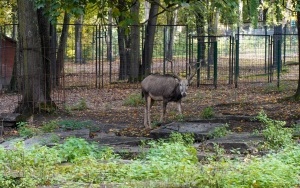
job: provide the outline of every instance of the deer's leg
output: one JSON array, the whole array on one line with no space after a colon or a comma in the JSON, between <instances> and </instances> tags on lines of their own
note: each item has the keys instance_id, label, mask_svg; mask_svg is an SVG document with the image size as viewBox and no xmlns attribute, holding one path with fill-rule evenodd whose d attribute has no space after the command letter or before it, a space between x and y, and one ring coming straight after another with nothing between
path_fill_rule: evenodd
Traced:
<instances>
[{"instance_id":1,"label":"deer's leg","mask_svg":"<svg viewBox=\"0 0 300 188\"><path fill-rule=\"evenodd\" d=\"M148 127L148 112L147 99L146 102L144 109L144 126L147 127Z\"/></svg>"},{"instance_id":2,"label":"deer's leg","mask_svg":"<svg viewBox=\"0 0 300 188\"><path fill-rule=\"evenodd\" d=\"M163 101L163 108L160 120L160 122L164 122L165 118L167 104L168 102L167 101Z\"/></svg>"},{"instance_id":3,"label":"deer's leg","mask_svg":"<svg viewBox=\"0 0 300 188\"><path fill-rule=\"evenodd\" d=\"M147 106L146 104L147 108L147 123L149 128L151 128L151 123L150 114L150 110L153 104L152 100L150 96L148 96L147 99Z\"/></svg>"},{"instance_id":4,"label":"deer's leg","mask_svg":"<svg viewBox=\"0 0 300 188\"><path fill-rule=\"evenodd\" d=\"M182 108L181 101L179 101L178 103L177 101L178 111L181 116L182 114Z\"/></svg>"}]
</instances>

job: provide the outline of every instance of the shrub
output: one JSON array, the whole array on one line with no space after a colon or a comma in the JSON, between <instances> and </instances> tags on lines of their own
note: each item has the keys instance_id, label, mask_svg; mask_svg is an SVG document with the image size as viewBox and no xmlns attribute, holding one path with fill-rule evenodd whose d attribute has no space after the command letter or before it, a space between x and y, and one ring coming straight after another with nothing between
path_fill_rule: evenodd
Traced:
<instances>
[{"instance_id":1,"label":"shrub","mask_svg":"<svg viewBox=\"0 0 300 188\"><path fill-rule=\"evenodd\" d=\"M205 108L204 108L201 114L201 118L205 119L209 119L214 117L214 112L212 107L207 107Z\"/></svg>"},{"instance_id":2,"label":"shrub","mask_svg":"<svg viewBox=\"0 0 300 188\"><path fill-rule=\"evenodd\" d=\"M23 137L30 137L35 136L42 133L41 132L38 128L37 128L31 125L30 125L26 122L18 122L17 124L19 135Z\"/></svg>"},{"instance_id":3,"label":"shrub","mask_svg":"<svg viewBox=\"0 0 300 188\"><path fill-rule=\"evenodd\" d=\"M88 127L90 123L91 122L86 121L70 120L60 120L62 121L58 121L58 124L62 129L67 130L76 130Z\"/></svg>"},{"instance_id":4,"label":"shrub","mask_svg":"<svg viewBox=\"0 0 300 188\"><path fill-rule=\"evenodd\" d=\"M139 106L144 104L144 101L141 95L142 94L132 94L128 96L124 101L124 105L127 106L132 106L134 107Z\"/></svg>"},{"instance_id":5,"label":"shrub","mask_svg":"<svg viewBox=\"0 0 300 188\"><path fill-rule=\"evenodd\" d=\"M219 138L225 136L229 133L230 133L230 130L228 130L229 125L227 123L225 124L224 125L219 127L215 127L212 131L209 132L208 137L211 138Z\"/></svg>"},{"instance_id":6,"label":"shrub","mask_svg":"<svg viewBox=\"0 0 300 188\"><path fill-rule=\"evenodd\" d=\"M266 127L262 131L262 133L266 141L266 147L268 148L277 150L283 147L285 147L292 144L293 143L292 136L292 129L284 127L286 123L285 121L279 121L268 118L264 111L261 111L256 118L257 119L263 123Z\"/></svg>"}]
</instances>

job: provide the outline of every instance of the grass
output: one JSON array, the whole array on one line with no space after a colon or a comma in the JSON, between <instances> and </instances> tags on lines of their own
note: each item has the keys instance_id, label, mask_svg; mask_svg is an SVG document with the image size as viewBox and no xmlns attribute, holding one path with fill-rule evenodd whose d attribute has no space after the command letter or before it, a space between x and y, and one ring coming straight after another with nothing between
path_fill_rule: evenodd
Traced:
<instances>
[{"instance_id":1,"label":"grass","mask_svg":"<svg viewBox=\"0 0 300 188\"><path fill-rule=\"evenodd\" d=\"M262 110L256 118L266 126L262 132L266 140L265 144L272 150L265 156L245 156L241 159L230 160L224 156L225 150L216 144L212 155L207 156L207 161L198 161L197 150L193 145L194 141L193 135L187 134L172 133L169 138L149 141L144 143L143 147L148 149L134 159L125 162L121 160L119 155L115 154L111 147L101 147L97 144L80 138L67 138L64 143L51 147L37 146L30 149L25 148L24 142L15 143L15 150L7 150L0 147L0 187L31 187L48 186L71 187L97 187L104 185L115 187L230 187L234 188L255 187L299 187L300 153L300 146L293 142L289 129L284 128L286 122L270 119ZM59 125L62 121L52 121L44 124L46 130L51 131ZM215 136L223 135L227 130L227 124L213 132ZM63 121L65 124L76 125L75 121ZM27 123L22 123L21 127L26 127ZM57 137L53 137L53 141L57 140ZM81 122L77 125L85 125Z\"/></svg>"},{"instance_id":2,"label":"grass","mask_svg":"<svg viewBox=\"0 0 300 188\"><path fill-rule=\"evenodd\" d=\"M136 93L129 95L124 101L124 105L126 106L130 106L135 107L143 105L145 102L140 93Z\"/></svg>"},{"instance_id":3,"label":"grass","mask_svg":"<svg viewBox=\"0 0 300 188\"><path fill-rule=\"evenodd\" d=\"M215 115L212 107L208 107L204 108L200 115L201 117L201 118L205 119L209 119L214 117Z\"/></svg>"},{"instance_id":4,"label":"grass","mask_svg":"<svg viewBox=\"0 0 300 188\"><path fill-rule=\"evenodd\" d=\"M216 147L214 155L208 157L209 160L204 163L198 161L196 148L192 146L193 140L191 135L185 135L173 133L170 138L146 143L149 150L139 157L126 163L120 161L119 156L113 153L112 148L106 147L101 148L94 144L79 138L69 138L64 143L50 148L43 146L37 146L31 149L25 149L23 142L17 143L14 150L6 150L0 147L0 161L2 165L0 169L0 187L26 187L49 186L72 187L99 187L99 184L116 187L230 187L234 188L255 187L299 187L300 153L300 145L291 145L284 147L276 152L263 156L246 156L244 160L230 160L223 157L224 149Z\"/></svg>"}]
</instances>

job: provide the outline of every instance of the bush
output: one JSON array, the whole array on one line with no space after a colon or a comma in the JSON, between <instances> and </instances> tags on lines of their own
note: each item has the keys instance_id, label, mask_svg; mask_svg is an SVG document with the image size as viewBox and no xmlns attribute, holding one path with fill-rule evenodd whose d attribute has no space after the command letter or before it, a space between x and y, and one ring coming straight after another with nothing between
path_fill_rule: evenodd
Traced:
<instances>
[{"instance_id":1,"label":"bush","mask_svg":"<svg viewBox=\"0 0 300 188\"><path fill-rule=\"evenodd\" d=\"M209 119L214 117L214 112L212 107L207 107L205 108L204 108L201 114L201 118L205 119Z\"/></svg>"},{"instance_id":2,"label":"bush","mask_svg":"<svg viewBox=\"0 0 300 188\"><path fill-rule=\"evenodd\" d=\"M229 133L231 132L228 129L229 125L227 123L222 126L214 128L214 130L210 131L208 135L209 138L219 138L225 136Z\"/></svg>"},{"instance_id":3,"label":"bush","mask_svg":"<svg viewBox=\"0 0 300 188\"><path fill-rule=\"evenodd\" d=\"M131 106L136 107L144 104L144 101L141 95L142 94L132 94L128 96L124 101L124 105L127 106Z\"/></svg>"},{"instance_id":4,"label":"bush","mask_svg":"<svg viewBox=\"0 0 300 188\"><path fill-rule=\"evenodd\" d=\"M256 118L257 119L263 123L266 127L262 131L262 133L266 141L266 147L272 149L278 150L279 149L290 145L293 143L292 134L293 130L289 128L284 127L286 123L285 121L281 121L273 120L267 117L267 115L262 111L261 111Z\"/></svg>"}]
</instances>

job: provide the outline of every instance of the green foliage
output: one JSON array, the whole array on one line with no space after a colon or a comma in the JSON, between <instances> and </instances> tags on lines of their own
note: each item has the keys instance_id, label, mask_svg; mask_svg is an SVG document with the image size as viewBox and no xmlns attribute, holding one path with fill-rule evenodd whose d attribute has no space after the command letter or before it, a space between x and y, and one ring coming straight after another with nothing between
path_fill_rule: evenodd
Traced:
<instances>
[{"instance_id":1,"label":"green foliage","mask_svg":"<svg viewBox=\"0 0 300 188\"><path fill-rule=\"evenodd\" d=\"M86 100L82 98L81 98L78 104L77 104L72 107L72 110L77 110L82 111L87 109L88 108L87 105Z\"/></svg>"},{"instance_id":2,"label":"green foliage","mask_svg":"<svg viewBox=\"0 0 300 188\"><path fill-rule=\"evenodd\" d=\"M284 147L291 145L293 143L292 136L292 129L284 127L286 123L285 121L281 121L273 120L267 117L267 115L262 111L261 111L256 118L260 121L266 126L264 130L262 130L262 133L265 139L266 143L265 143L267 148L269 148L277 150Z\"/></svg>"},{"instance_id":3,"label":"green foliage","mask_svg":"<svg viewBox=\"0 0 300 188\"><path fill-rule=\"evenodd\" d=\"M88 107L85 99L81 98L78 103L70 106L66 105L65 106L65 110L69 113L71 114L73 110L74 112L74 110L81 111L86 110Z\"/></svg>"},{"instance_id":4,"label":"green foliage","mask_svg":"<svg viewBox=\"0 0 300 188\"><path fill-rule=\"evenodd\" d=\"M209 119L214 117L214 112L212 107L206 107L206 109L205 107L201 113L201 118L205 119Z\"/></svg>"},{"instance_id":5,"label":"green foliage","mask_svg":"<svg viewBox=\"0 0 300 188\"><path fill-rule=\"evenodd\" d=\"M266 93L277 92L282 92L287 90L287 88L288 90L287 85L281 84L280 83L279 88L276 83L270 83L264 88L264 92Z\"/></svg>"},{"instance_id":6,"label":"green foliage","mask_svg":"<svg viewBox=\"0 0 300 188\"><path fill-rule=\"evenodd\" d=\"M208 137L211 138L219 138L225 136L229 133L230 133L230 130L228 130L229 125L227 123L225 124L224 125L219 127L215 127L212 131L209 132Z\"/></svg>"},{"instance_id":7,"label":"green foliage","mask_svg":"<svg viewBox=\"0 0 300 188\"><path fill-rule=\"evenodd\" d=\"M57 123L62 129L67 130L79 130L77 129L87 128L90 124L90 122L89 121L85 121L71 120L60 120L62 121L58 121Z\"/></svg>"},{"instance_id":8,"label":"green foliage","mask_svg":"<svg viewBox=\"0 0 300 188\"><path fill-rule=\"evenodd\" d=\"M67 139L65 143L51 148L43 146L37 146L31 149L25 149L23 142L16 143L14 150L7 150L0 147L0 187L31 187L50 186L71 187L96 187L102 184L125 187L225 187L234 188L257 187L299 187L300 153L300 145L290 145L285 147L276 153L272 153L265 156L253 156L247 157L243 160L226 160L223 157L226 151L215 144L215 154L209 157L207 162L200 164L198 161L196 149L192 146L193 140L192 135L175 133L172 133L168 139L148 142L147 146L150 152L145 152L144 156L126 163L120 162L111 148L100 148L93 144L89 143L83 139L73 138Z\"/></svg>"},{"instance_id":9,"label":"green foliage","mask_svg":"<svg viewBox=\"0 0 300 188\"><path fill-rule=\"evenodd\" d=\"M95 144L87 142L87 141L81 138L69 138L62 144L57 147L62 158L62 159L67 161L72 162L80 160L80 158L90 156L88 157L93 157L97 159L101 159L103 160L111 158L115 156L110 148L100 148L95 145Z\"/></svg>"},{"instance_id":10,"label":"green foliage","mask_svg":"<svg viewBox=\"0 0 300 188\"><path fill-rule=\"evenodd\" d=\"M195 136L191 133L184 133L172 132L167 140L170 143L183 143L181 144L186 145L188 146L193 144L195 140L194 137Z\"/></svg>"},{"instance_id":11,"label":"green foliage","mask_svg":"<svg viewBox=\"0 0 300 188\"><path fill-rule=\"evenodd\" d=\"M59 128L58 122L57 120L53 120L42 124L41 129L43 132L47 133L52 132L57 129Z\"/></svg>"},{"instance_id":12,"label":"green foliage","mask_svg":"<svg viewBox=\"0 0 300 188\"><path fill-rule=\"evenodd\" d=\"M18 122L17 124L19 135L23 137L30 137L35 136L41 133L41 131L37 128L31 125L30 125L26 122Z\"/></svg>"},{"instance_id":13,"label":"green foliage","mask_svg":"<svg viewBox=\"0 0 300 188\"><path fill-rule=\"evenodd\" d=\"M136 107L144 104L145 102L142 97L141 94L132 94L128 96L124 101L124 105L127 106L131 106Z\"/></svg>"}]
</instances>

